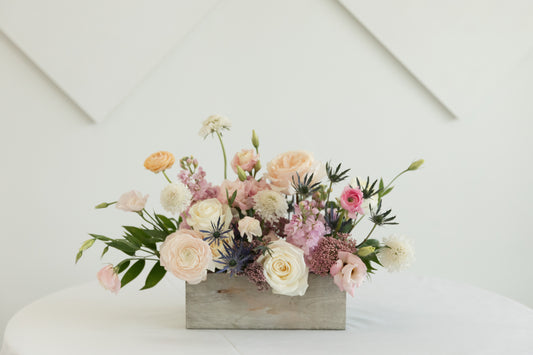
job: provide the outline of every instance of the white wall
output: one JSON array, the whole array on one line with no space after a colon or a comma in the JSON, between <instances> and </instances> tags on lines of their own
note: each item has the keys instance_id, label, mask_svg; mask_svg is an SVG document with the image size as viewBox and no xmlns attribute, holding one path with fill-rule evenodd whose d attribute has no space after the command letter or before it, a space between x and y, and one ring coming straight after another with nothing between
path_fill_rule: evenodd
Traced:
<instances>
[{"instance_id":1,"label":"white wall","mask_svg":"<svg viewBox=\"0 0 533 355\"><path fill-rule=\"evenodd\" d=\"M252 127L259 132L265 161L282 151L298 148L312 150L319 159L345 162L355 174L390 177L420 156L428 162L422 170L400 180L389 201L401 223L396 229L414 238L418 251L414 273L448 278L477 285L533 306L532 269L528 261L533 244L530 230L533 170L531 166L533 105L529 96L533 85L532 56L503 83L494 99L486 102L475 115L455 120L337 3L330 0L257 2L230 0L203 22L105 122L93 125L4 35L0 35L0 151L2 166L0 216L3 228L0 237L0 335L9 317L22 306L50 292L93 279L101 264L97 250L91 250L76 267L72 261L87 232L118 233L120 225L137 221L132 216L116 210L95 211L91 207L102 201L116 199L121 193L134 188L150 193L152 206L156 206L163 181L142 168L144 157L160 148L174 152L177 157L194 153L216 183L222 176L219 148L216 141L196 136L202 119L215 112L230 116L235 126L225 137L230 153L248 145ZM380 229L382 237L395 228Z\"/></svg>"}]
</instances>

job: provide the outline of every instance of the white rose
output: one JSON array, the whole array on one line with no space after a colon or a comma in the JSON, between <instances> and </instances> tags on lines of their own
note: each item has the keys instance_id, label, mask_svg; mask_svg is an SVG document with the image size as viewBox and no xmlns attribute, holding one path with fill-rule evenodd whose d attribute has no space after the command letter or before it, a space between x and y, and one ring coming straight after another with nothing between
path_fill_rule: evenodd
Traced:
<instances>
[{"instance_id":1,"label":"white rose","mask_svg":"<svg viewBox=\"0 0 533 355\"><path fill-rule=\"evenodd\" d=\"M263 272L267 282L272 289L273 293L290 296L303 296L307 290L308 284L308 278L309 270L305 263L303 250L283 240L278 240L270 244L271 254L267 253L256 260L263 265Z\"/></svg>"},{"instance_id":2,"label":"white rose","mask_svg":"<svg viewBox=\"0 0 533 355\"><path fill-rule=\"evenodd\" d=\"M220 251L224 251L223 242L233 245L233 235L231 223L233 217L231 209L228 205L222 203L215 198L200 201L191 206L187 220L187 224L193 229L200 232L204 235L204 240L208 241L212 251L213 256L215 260L220 260ZM221 235L221 233L214 233L214 229L219 228L219 232L230 231Z\"/></svg>"},{"instance_id":3,"label":"white rose","mask_svg":"<svg viewBox=\"0 0 533 355\"><path fill-rule=\"evenodd\" d=\"M147 201L148 195L143 196L142 193L134 190L132 190L120 196L120 197L116 204L116 208L129 212L138 212L143 210Z\"/></svg>"},{"instance_id":4,"label":"white rose","mask_svg":"<svg viewBox=\"0 0 533 355\"><path fill-rule=\"evenodd\" d=\"M260 223L257 219L247 216L238 222L238 229L242 236L246 235L249 242L252 242L253 236L262 236L262 231Z\"/></svg>"},{"instance_id":5,"label":"white rose","mask_svg":"<svg viewBox=\"0 0 533 355\"><path fill-rule=\"evenodd\" d=\"M221 203L218 199L214 198L196 202L198 203L193 204L189 210L189 215L187 218L187 224L197 231L204 230L212 230L212 222L216 227L219 217L220 219L220 223L224 225L229 230L233 215L229 206Z\"/></svg>"}]
</instances>

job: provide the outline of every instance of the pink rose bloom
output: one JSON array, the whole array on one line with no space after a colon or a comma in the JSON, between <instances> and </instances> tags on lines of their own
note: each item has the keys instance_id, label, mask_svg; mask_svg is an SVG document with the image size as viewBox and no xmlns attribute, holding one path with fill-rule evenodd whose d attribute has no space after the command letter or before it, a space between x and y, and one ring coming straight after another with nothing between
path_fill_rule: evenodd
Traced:
<instances>
[{"instance_id":1,"label":"pink rose bloom","mask_svg":"<svg viewBox=\"0 0 533 355\"><path fill-rule=\"evenodd\" d=\"M251 172L256 164L259 160L259 156L255 152L253 149L243 149L239 152L237 152L231 162L232 169L237 173L237 166L240 166L244 171Z\"/></svg>"},{"instance_id":2,"label":"pink rose bloom","mask_svg":"<svg viewBox=\"0 0 533 355\"><path fill-rule=\"evenodd\" d=\"M113 265L105 265L97 274L97 278L102 286L106 289L116 294L118 293L121 287L121 283L117 274L115 273Z\"/></svg>"},{"instance_id":3,"label":"pink rose bloom","mask_svg":"<svg viewBox=\"0 0 533 355\"><path fill-rule=\"evenodd\" d=\"M330 267L330 273L334 278L334 283L338 286L341 291L346 291L354 298L354 290L356 286L359 287L364 279L367 272L366 266L359 257L351 253L343 251L338 251L339 260Z\"/></svg>"},{"instance_id":4,"label":"pink rose bloom","mask_svg":"<svg viewBox=\"0 0 533 355\"><path fill-rule=\"evenodd\" d=\"M160 263L165 269L181 279L186 281L190 284L197 284L206 279L208 269L214 272L214 266L212 253L209 244L202 239L203 237L202 233L192 230L185 230L181 229L167 236L160 249Z\"/></svg>"},{"instance_id":5,"label":"pink rose bloom","mask_svg":"<svg viewBox=\"0 0 533 355\"><path fill-rule=\"evenodd\" d=\"M347 185L344 189L340 199L341 207L348 212L349 218L355 219L358 213L363 214L363 210L361 206L363 202L363 195L362 191L358 188L353 188Z\"/></svg>"},{"instance_id":6,"label":"pink rose bloom","mask_svg":"<svg viewBox=\"0 0 533 355\"><path fill-rule=\"evenodd\" d=\"M146 203L148 198L148 195L143 196L142 193L134 190L132 190L120 196L120 197L116 204L116 208L123 210L127 212L138 212L144 209Z\"/></svg>"},{"instance_id":7,"label":"pink rose bloom","mask_svg":"<svg viewBox=\"0 0 533 355\"><path fill-rule=\"evenodd\" d=\"M253 177L249 177L244 182L239 180L234 181L224 180L220 186L217 198L221 203L226 204L228 203L227 196L231 197L236 190L237 194L232 207L238 207L242 212L251 209L254 205L254 201L253 197L260 191L270 189L270 187L263 179L260 181L256 181Z\"/></svg>"}]
</instances>

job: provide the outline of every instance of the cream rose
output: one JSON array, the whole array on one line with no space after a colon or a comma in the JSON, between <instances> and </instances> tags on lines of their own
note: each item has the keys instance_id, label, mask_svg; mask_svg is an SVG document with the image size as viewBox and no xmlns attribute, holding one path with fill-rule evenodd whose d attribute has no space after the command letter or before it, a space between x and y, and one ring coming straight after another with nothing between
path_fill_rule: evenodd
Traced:
<instances>
[{"instance_id":1,"label":"cream rose","mask_svg":"<svg viewBox=\"0 0 533 355\"><path fill-rule=\"evenodd\" d=\"M260 223L257 219L247 216L238 221L238 229L242 237L246 236L248 241L252 243L253 236L262 237L262 231Z\"/></svg>"},{"instance_id":2,"label":"cream rose","mask_svg":"<svg viewBox=\"0 0 533 355\"><path fill-rule=\"evenodd\" d=\"M303 250L283 240L278 240L269 245L272 254L268 253L258 258L257 262L263 265L263 272L267 282L271 286L273 293L290 296L303 296L307 290L308 284L308 278L309 270L305 263Z\"/></svg>"},{"instance_id":3,"label":"cream rose","mask_svg":"<svg viewBox=\"0 0 533 355\"><path fill-rule=\"evenodd\" d=\"M292 177L294 176L296 181L296 172L303 178L308 173L314 173L313 182L317 182L322 179L325 173L323 165L319 162L315 161L312 155L305 151L289 151L279 155L267 164L267 176L274 188L279 191L285 194L291 194Z\"/></svg>"},{"instance_id":4,"label":"cream rose","mask_svg":"<svg viewBox=\"0 0 533 355\"><path fill-rule=\"evenodd\" d=\"M227 242L228 244L233 245L233 232L231 231L221 236L215 236L214 227L220 226L219 232L222 232L231 229L231 222L233 217L230 206L221 203L218 199L213 198L197 202L189 209L187 220L187 224L193 229L202 233L206 240L206 237L212 250L213 255L217 260L220 256L220 250L223 250L223 241Z\"/></svg>"},{"instance_id":5,"label":"cream rose","mask_svg":"<svg viewBox=\"0 0 533 355\"><path fill-rule=\"evenodd\" d=\"M181 229L167 236L160 249L160 264L168 271L177 277L188 282L190 284L197 284L206 279L208 269L214 272L214 265L211 250L209 244L202 240L202 234L192 230Z\"/></svg>"}]
</instances>

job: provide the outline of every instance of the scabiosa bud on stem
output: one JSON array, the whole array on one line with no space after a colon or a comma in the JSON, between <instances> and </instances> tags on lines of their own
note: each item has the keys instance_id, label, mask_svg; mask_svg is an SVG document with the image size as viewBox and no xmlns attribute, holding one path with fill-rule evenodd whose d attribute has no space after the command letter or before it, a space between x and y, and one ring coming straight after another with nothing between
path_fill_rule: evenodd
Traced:
<instances>
[{"instance_id":1,"label":"scabiosa bud on stem","mask_svg":"<svg viewBox=\"0 0 533 355\"><path fill-rule=\"evenodd\" d=\"M412 163L411 164L407 169L409 171L413 171L418 169L423 165L424 161L424 159L420 159Z\"/></svg>"}]
</instances>

